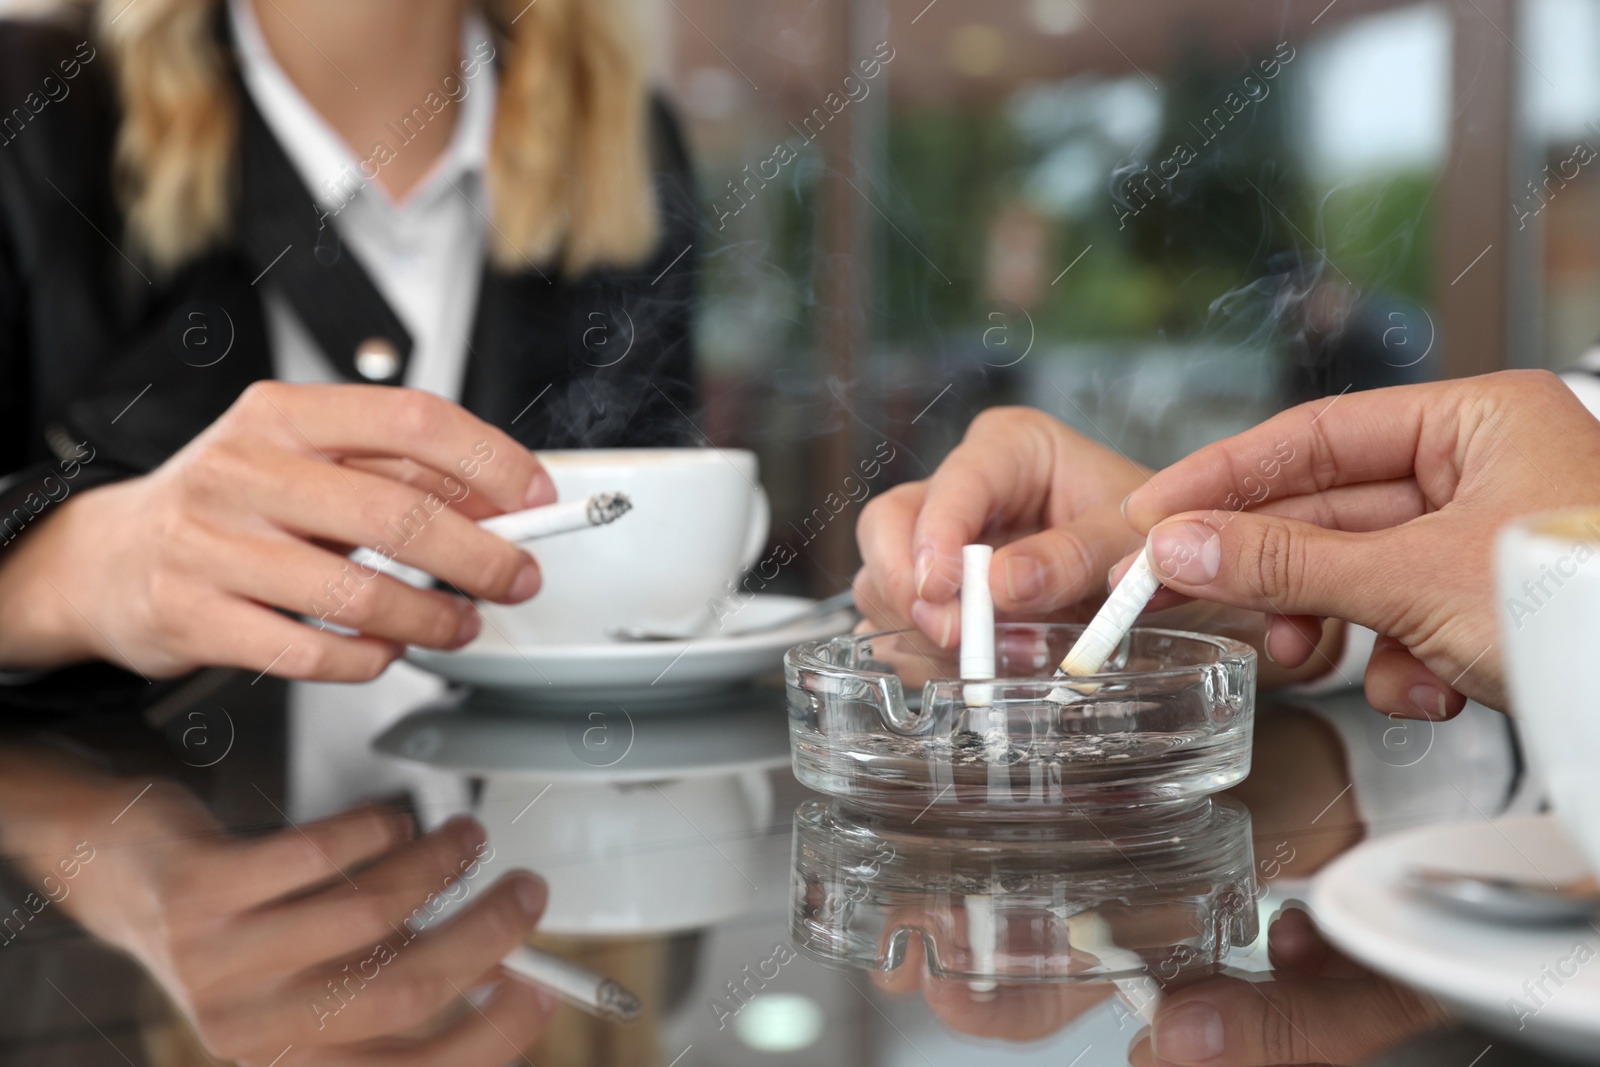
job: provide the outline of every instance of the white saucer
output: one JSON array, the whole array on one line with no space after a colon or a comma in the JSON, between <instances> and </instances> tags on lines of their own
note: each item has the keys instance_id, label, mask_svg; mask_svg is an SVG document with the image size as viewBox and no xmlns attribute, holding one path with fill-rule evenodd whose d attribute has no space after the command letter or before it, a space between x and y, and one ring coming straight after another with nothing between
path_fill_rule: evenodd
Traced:
<instances>
[{"instance_id":1,"label":"white saucer","mask_svg":"<svg viewBox=\"0 0 1600 1067\"><path fill-rule=\"evenodd\" d=\"M851 627L854 617L849 609L778 630L749 636L709 636L688 641L549 644L518 644L509 636L514 630L503 621L508 608L480 603L485 625L479 637L459 650L448 652L411 647L405 657L417 666L451 680L482 688L515 691L520 699L536 704L651 704L726 687L780 667L785 652L794 645L843 633ZM734 626L753 627L802 611L815 602L798 596L756 595L739 613Z\"/></svg>"},{"instance_id":2,"label":"white saucer","mask_svg":"<svg viewBox=\"0 0 1600 1067\"><path fill-rule=\"evenodd\" d=\"M1402 884L1407 871L1416 864L1469 873L1561 882L1588 874L1588 865L1551 816L1531 816L1426 827L1369 841L1336 860L1315 878L1310 901L1318 924L1329 940L1353 958L1402 983L1433 994L1475 1025L1555 1052L1593 1061L1600 1045L1600 958L1577 963L1573 952L1580 944L1599 958L1600 929L1583 923L1553 926L1506 926L1458 914L1417 896ZM1513 999L1526 1009L1519 1020Z\"/></svg>"}]
</instances>

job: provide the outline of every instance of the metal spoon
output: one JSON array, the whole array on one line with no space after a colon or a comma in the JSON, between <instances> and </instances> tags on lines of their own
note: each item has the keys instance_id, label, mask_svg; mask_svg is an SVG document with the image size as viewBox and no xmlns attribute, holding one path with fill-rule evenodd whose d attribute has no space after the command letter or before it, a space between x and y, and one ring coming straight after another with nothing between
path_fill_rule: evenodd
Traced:
<instances>
[{"instance_id":1,"label":"metal spoon","mask_svg":"<svg viewBox=\"0 0 1600 1067\"><path fill-rule=\"evenodd\" d=\"M852 606L854 602L853 591L849 589L817 602L802 610L779 619L726 633L712 634L692 634L658 631L640 627L608 627L605 632L613 640L628 642L674 641L692 641L703 637L732 638L775 632L805 621L824 618Z\"/></svg>"},{"instance_id":2,"label":"metal spoon","mask_svg":"<svg viewBox=\"0 0 1600 1067\"><path fill-rule=\"evenodd\" d=\"M1414 867L1407 872L1405 881L1410 888L1435 902L1460 912L1491 921L1522 924L1552 924L1584 921L1600 913L1600 883L1592 876L1557 884L1520 881L1505 877L1446 871L1432 868Z\"/></svg>"}]
</instances>

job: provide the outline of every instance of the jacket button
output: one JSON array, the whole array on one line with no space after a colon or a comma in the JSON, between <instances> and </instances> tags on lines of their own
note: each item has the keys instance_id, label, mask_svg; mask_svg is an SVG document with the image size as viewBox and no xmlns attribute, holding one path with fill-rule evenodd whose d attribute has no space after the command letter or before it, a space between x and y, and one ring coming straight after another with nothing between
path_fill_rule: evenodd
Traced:
<instances>
[{"instance_id":1,"label":"jacket button","mask_svg":"<svg viewBox=\"0 0 1600 1067\"><path fill-rule=\"evenodd\" d=\"M372 381L384 381L392 378L399 369L399 355L393 343L383 337L373 337L361 342L357 347L354 358L355 367L362 377Z\"/></svg>"}]
</instances>

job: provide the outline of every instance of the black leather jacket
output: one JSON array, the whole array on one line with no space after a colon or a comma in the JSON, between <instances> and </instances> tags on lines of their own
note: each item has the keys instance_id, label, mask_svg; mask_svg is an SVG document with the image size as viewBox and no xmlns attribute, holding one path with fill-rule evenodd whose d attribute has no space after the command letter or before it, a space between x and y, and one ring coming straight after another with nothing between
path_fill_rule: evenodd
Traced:
<instances>
[{"instance_id":1,"label":"black leather jacket","mask_svg":"<svg viewBox=\"0 0 1600 1067\"><path fill-rule=\"evenodd\" d=\"M335 367L355 382L354 348L369 337L387 338L402 357L392 381L401 381L412 341L351 250L328 238L313 200L243 89L233 237L168 278L139 260L112 192L110 159L119 114L107 56L88 34L63 25L0 20L0 559L61 498L153 469L220 415L250 383L273 374L257 278L265 271ZM463 405L533 448L677 444L689 441L695 400L690 320L698 220L690 195L690 165L677 124L659 100L653 108L653 138L664 233L656 253L639 268L565 277L554 265L508 274L486 264L472 331ZM0 684L0 708L76 707L149 689L132 676L99 664Z\"/></svg>"}]
</instances>

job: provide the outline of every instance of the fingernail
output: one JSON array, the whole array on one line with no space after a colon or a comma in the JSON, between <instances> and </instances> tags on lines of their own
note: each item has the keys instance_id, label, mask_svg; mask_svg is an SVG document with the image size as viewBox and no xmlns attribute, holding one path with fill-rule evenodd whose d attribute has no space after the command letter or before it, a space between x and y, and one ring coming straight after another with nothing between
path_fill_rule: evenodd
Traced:
<instances>
[{"instance_id":1,"label":"fingernail","mask_svg":"<svg viewBox=\"0 0 1600 1067\"><path fill-rule=\"evenodd\" d=\"M1407 694L1409 702L1426 718L1443 720L1446 716L1446 695L1433 686L1424 683L1411 687Z\"/></svg>"},{"instance_id":2,"label":"fingernail","mask_svg":"<svg viewBox=\"0 0 1600 1067\"><path fill-rule=\"evenodd\" d=\"M1124 520L1128 522L1127 510L1128 504L1132 494L1131 493L1123 498L1119 506L1119 510Z\"/></svg>"},{"instance_id":3,"label":"fingernail","mask_svg":"<svg viewBox=\"0 0 1600 1067\"><path fill-rule=\"evenodd\" d=\"M535 507L545 505L556 502L557 494L553 482L546 471L540 469L530 483L525 498L525 507Z\"/></svg>"},{"instance_id":4,"label":"fingernail","mask_svg":"<svg viewBox=\"0 0 1600 1067\"><path fill-rule=\"evenodd\" d=\"M934 638L941 648L949 648L954 614L950 605L935 605L919 600L913 603L911 611L912 619L920 630Z\"/></svg>"},{"instance_id":5,"label":"fingernail","mask_svg":"<svg viewBox=\"0 0 1600 1067\"><path fill-rule=\"evenodd\" d=\"M1220 572L1221 546L1218 534L1204 523L1192 521L1175 521L1158 526L1151 533L1149 549L1152 562L1159 577L1165 580L1176 580L1189 585L1203 585L1212 582Z\"/></svg>"},{"instance_id":6,"label":"fingernail","mask_svg":"<svg viewBox=\"0 0 1600 1067\"><path fill-rule=\"evenodd\" d=\"M1026 556L1008 556L1004 563L1005 580L1008 597L1015 602L1030 601L1040 596L1043 591L1043 569L1036 559Z\"/></svg>"},{"instance_id":7,"label":"fingernail","mask_svg":"<svg viewBox=\"0 0 1600 1067\"><path fill-rule=\"evenodd\" d=\"M548 896L547 885L535 875L525 875L518 878L515 887L515 894L519 905L527 918L531 921L536 920L542 915Z\"/></svg>"},{"instance_id":8,"label":"fingernail","mask_svg":"<svg viewBox=\"0 0 1600 1067\"><path fill-rule=\"evenodd\" d=\"M1224 1050L1225 1036L1223 1019L1218 1011L1209 1003L1194 1001L1177 1007L1158 1016L1153 1033L1153 1049L1160 1058L1185 1063L1202 1063L1221 1054Z\"/></svg>"},{"instance_id":9,"label":"fingernail","mask_svg":"<svg viewBox=\"0 0 1600 1067\"><path fill-rule=\"evenodd\" d=\"M456 635L454 647L459 648L465 645L477 637L482 629L483 621L477 610L469 605L463 614Z\"/></svg>"},{"instance_id":10,"label":"fingernail","mask_svg":"<svg viewBox=\"0 0 1600 1067\"><path fill-rule=\"evenodd\" d=\"M930 547L925 547L917 552L914 568L917 596L921 597L927 580L932 570L935 560L935 551Z\"/></svg>"},{"instance_id":11,"label":"fingernail","mask_svg":"<svg viewBox=\"0 0 1600 1067\"><path fill-rule=\"evenodd\" d=\"M538 592L541 584L541 578L539 570L536 564L529 562L518 572L508 592L508 598L510 602L515 603L529 599Z\"/></svg>"}]
</instances>

